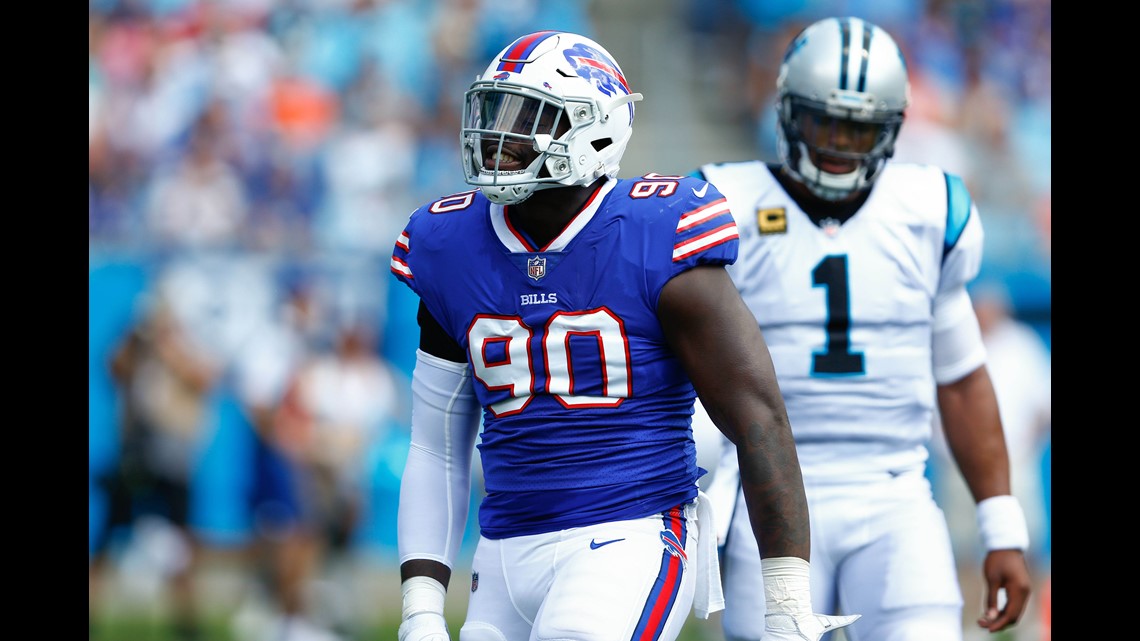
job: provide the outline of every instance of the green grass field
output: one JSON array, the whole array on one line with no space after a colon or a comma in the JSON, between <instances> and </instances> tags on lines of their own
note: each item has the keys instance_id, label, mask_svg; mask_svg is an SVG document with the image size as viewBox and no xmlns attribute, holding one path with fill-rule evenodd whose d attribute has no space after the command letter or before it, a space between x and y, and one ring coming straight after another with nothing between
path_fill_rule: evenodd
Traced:
<instances>
[{"instance_id":1,"label":"green grass field","mask_svg":"<svg viewBox=\"0 0 1140 641\"><path fill-rule=\"evenodd\" d=\"M395 641L400 618L400 596L398 574L393 567L372 565L367 559L348 559L321 576L319 582L325 591L314 598L318 610L327 614L330 603L335 605L345 626L343 641ZM120 568L110 574L91 606L89 641L180 641L169 619L169 606L160 583L154 577L144 580ZM203 615L201 641L263 641L238 631L251 629L241 624L259 616L263 623L271 616L267 600L246 569L224 558L206 562L196 583ZM989 635L975 626L972 611L963 612L965 641L1038 641L1041 637L1036 612L1032 609L1016 631ZM689 617L678 641L724 641L719 612L707 620ZM449 590L446 611L453 640L457 639L467 604L468 592L453 580L453 589ZM977 588L981 578L972 571L960 576L960 581L969 588ZM457 567L455 577L469 575L469 568ZM967 590L967 603L979 598L975 590ZM840 630L828 641L846 641Z\"/></svg>"},{"instance_id":2,"label":"green grass field","mask_svg":"<svg viewBox=\"0 0 1140 641\"><path fill-rule=\"evenodd\" d=\"M164 617L140 611L128 611L98 616L92 620L90 641L185 641L176 635L169 621ZM397 638L399 622L399 607L381 619L368 623L358 623L343 641L392 641ZM677 641L723 641L724 637L720 630L720 619L718 613L707 620L699 620L691 616ZM245 641L235 634L232 617L213 614L203 622L203 634L198 641ZM462 624L462 614L449 605L448 620L453 639L458 639L458 631ZM1011 631L985 636L987 641L1017 641L1017 637ZM846 641L841 631L834 634L831 641Z\"/></svg>"},{"instance_id":3,"label":"green grass field","mask_svg":"<svg viewBox=\"0 0 1140 641\"><path fill-rule=\"evenodd\" d=\"M343 641L395 641L400 620L400 598L398 574L390 568L374 568L365 563L342 565L339 571L324 575L320 582L328 589L334 585L337 590L313 598L318 616L329 613L327 605L330 600L340 601ZM170 604L166 592L153 576L146 580L118 570L108 575L91 607L89 641L184 641L177 635L170 616ZM246 624L255 620L261 622L254 628L265 632L272 610L263 592L240 567L215 562L203 568L196 583L202 617L200 641L263 641L240 631L252 629ZM723 641L718 613L707 620L689 618L678 641ZM467 605L468 591L452 589L448 594L446 613L453 639L457 639ZM459 567L455 576L464 576L466 571Z\"/></svg>"},{"instance_id":4,"label":"green grass field","mask_svg":"<svg viewBox=\"0 0 1140 641\"><path fill-rule=\"evenodd\" d=\"M97 618L92 622L90 641L185 641L176 635L169 621L162 617L153 617L143 613L126 613ZM399 622L398 618L378 623L361 625L344 641L391 641L396 639ZM708 621L689 620L677 641L711 641L724 638L715 627L715 618ZM207 619L204 624L200 641L241 641L235 636L230 619L215 616ZM462 623L462 618L449 616L449 626L453 639L458 637L457 633Z\"/></svg>"}]
</instances>

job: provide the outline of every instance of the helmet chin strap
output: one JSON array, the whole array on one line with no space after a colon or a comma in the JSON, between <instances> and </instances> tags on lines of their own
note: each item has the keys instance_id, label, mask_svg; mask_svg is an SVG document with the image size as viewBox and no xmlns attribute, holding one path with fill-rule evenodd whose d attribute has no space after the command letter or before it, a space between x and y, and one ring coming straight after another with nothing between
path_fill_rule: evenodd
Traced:
<instances>
[{"instance_id":1,"label":"helmet chin strap","mask_svg":"<svg viewBox=\"0 0 1140 641\"><path fill-rule=\"evenodd\" d=\"M531 196L534 190L535 184L531 183L530 184L485 186L479 187L483 194L492 202L501 205L514 205L522 202Z\"/></svg>"},{"instance_id":2,"label":"helmet chin strap","mask_svg":"<svg viewBox=\"0 0 1140 641\"><path fill-rule=\"evenodd\" d=\"M523 183L485 185L479 188L485 196L494 203L502 205L516 205L529 198L536 191L565 185L558 182L527 182ZM550 158L547 152L550 148L553 140L551 136L543 134L534 135L534 148L541 152L526 169L536 175ZM495 176L497 172L486 170L480 170L484 175Z\"/></svg>"}]
</instances>

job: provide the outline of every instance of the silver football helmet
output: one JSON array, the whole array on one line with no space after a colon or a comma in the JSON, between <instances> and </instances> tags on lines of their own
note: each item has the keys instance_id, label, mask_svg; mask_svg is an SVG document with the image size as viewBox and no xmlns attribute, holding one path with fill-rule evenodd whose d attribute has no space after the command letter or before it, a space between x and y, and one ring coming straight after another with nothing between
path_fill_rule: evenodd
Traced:
<instances>
[{"instance_id":1,"label":"silver football helmet","mask_svg":"<svg viewBox=\"0 0 1140 641\"><path fill-rule=\"evenodd\" d=\"M462 164L466 182L479 188L493 203L516 204L530 197L534 191L553 187L588 185L603 175L614 177L632 132L635 102L643 96L632 92L616 60L599 44L583 36L566 32L542 31L523 36L502 50L465 94L461 136ZM516 153L521 144L540 153L524 167Z\"/></svg>"},{"instance_id":2,"label":"silver football helmet","mask_svg":"<svg viewBox=\"0 0 1140 641\"><path fill-rule=\"evenodd\" d=\"M895 143L909 100L909 84L906 65L902 52L892 37L880 28L858 17L825 18L812 24L797 35L786 51L777 79L778 153L785 168L817 196L829 200L842 200L858 191L870 188L888 158L893 155Z\"/></svg>"}]
</instances>

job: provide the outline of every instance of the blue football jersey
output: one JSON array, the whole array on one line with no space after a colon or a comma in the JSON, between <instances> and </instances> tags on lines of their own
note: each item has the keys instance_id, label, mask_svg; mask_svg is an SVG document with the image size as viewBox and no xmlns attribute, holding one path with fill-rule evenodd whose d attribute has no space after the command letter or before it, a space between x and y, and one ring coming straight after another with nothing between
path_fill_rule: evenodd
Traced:
<instances>
[{"instance_id":1,"label":"blue football jersey","mask_svg":"<svg viewBox=\"0 0 1140 641\"><path fill-rule=\"evenodd\" d=\"M478 514L483 535L494 539L651 515L696 498L698 473L690 423L696 391L667 343L656 314L659 292L672 277L699 264L732 264L738 254L737 226L721 193L697 178L649 174L637 179L607 180L555 240L539 248L511 224L506 207L491 203L477 189L449 196L415 210L396 244L390 270L416 293L443 328L466 352L484 414L480 450L486 493Z\"/></svg>"}]
</instances>

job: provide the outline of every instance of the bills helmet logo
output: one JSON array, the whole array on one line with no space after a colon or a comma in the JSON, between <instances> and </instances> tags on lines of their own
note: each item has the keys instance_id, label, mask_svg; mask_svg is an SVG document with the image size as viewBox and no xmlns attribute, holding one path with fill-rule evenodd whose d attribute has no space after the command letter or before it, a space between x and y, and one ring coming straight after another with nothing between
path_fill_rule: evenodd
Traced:
<instances>
[{"instance_id":1,"label":"bills helmet logo","mask_svg":"<svg viewBox=\"0 0 1140 641\"><path fill-rule=\"evenodd\" d=\"M615 96L620 92L626 94L631 94L627 81L621 73L616 63L597 50L582 43L578 43L562 52L566 59L574 68L579 76L591 82L604 94L608 96Z\"/></svg>"},{"instance_id":2,"label":"bills helmet logo","mask_svg":"<svg viewBox=\"0 0 1140 641\"><path fill-rule=\"evenodd\" d=\"M542 279L546 273L546 259L543 257L537 257L537 256L527 260L527 273L529 277L536 281Z\"/></svg>"},{"instance_id":3,"label":"bills helmet logo","mask_svg":"<svg viewBox=\"0 0 1140 641\"><path fill-rule=\"evenodd\" d=\"M507 72L502 72L493 76L493 79L498 80L504 80L508 78L509 78L510 74Z\"/></svg>"}]
</instances>

